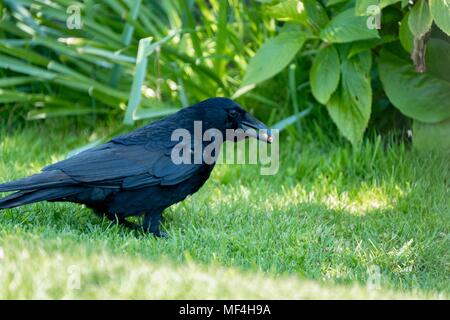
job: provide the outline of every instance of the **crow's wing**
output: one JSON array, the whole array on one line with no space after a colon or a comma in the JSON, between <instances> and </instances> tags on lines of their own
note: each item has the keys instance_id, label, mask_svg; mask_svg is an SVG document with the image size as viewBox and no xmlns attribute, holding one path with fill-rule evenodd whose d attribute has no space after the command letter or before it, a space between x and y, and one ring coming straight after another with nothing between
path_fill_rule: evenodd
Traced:
<instances>
[{"instance_id":1,"label":"crow's wing","mask_svg":"<svg viewBox=\"0 0 450 320\"><path fill-rule=\"evenodd\" d=\"M168 143L165 148L148 148L141 144L126 145L119 143L110 142L100 146L86 151L67 159L44 168L43 171L47 171L60 170L76 181L83 184L113 188L131 189L155 185L172 185L177 184L193 176L200 169L202 165L190 164L174 164L171 159L171 154L172 146L178 142Z\"/></svg>"}]
</instances>

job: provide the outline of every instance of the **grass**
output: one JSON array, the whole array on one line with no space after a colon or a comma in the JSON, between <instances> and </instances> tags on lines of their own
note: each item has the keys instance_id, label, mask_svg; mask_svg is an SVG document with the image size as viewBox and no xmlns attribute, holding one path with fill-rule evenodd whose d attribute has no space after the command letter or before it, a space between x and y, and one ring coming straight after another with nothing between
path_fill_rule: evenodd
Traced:
<instances>
[{"instance_id":1,"label":"grass","mask_svg":"<svg viewBox=\"0 0 450 320\"><path fill-rule=\"evenodd\" d=\"M323 140L316 142L319 133L309 132L298 143L286 136L281 145L281 168L276 176L259 176L259 167L252 165L219 165L203 189L185 201L166 210L164 226L170 235L169 239L163 240L136 233L96 217L87 209L77 205L42 203L0 212L0 299L30 298L254 298L364 298L448 298L450 293L449 244L450 219L448 158L411 151L405 145L373 139L355 152L346 144ZM0 182L37 172L44 165L61 159L71 150L111 130L99 128L96 133L52 126L32 125L25 129L8 134L3 128L0 133Z\"/></svg>"}]
</instances>

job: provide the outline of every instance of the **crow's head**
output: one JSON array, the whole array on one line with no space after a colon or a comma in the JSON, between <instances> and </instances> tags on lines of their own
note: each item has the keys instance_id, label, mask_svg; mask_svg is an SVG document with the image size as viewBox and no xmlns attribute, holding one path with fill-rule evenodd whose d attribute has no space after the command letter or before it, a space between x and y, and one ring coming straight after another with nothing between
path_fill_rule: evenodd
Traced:
<instances>
[{"instance_id":1,"label":"crow's head","mask_svg":"<svg viewBox=\"0 0 450 320\"><path fill-rule=\"evenodd\" d=\"M204 129L213 128L220 130L225 135L227 129L241 129L245 131L247 137L253 137L266 142L271 143L273 138L270 130L267 126L247 112L235 101L227 98L218 97L205 100L194 106L201 114L201 118L206 125Z\"/></svg>"}]
</instances>

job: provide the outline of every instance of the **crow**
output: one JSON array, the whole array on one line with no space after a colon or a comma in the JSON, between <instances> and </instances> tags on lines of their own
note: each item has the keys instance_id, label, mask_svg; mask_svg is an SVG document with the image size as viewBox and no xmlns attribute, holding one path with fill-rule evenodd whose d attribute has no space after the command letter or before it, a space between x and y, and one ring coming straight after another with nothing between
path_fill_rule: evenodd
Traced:
<instances>
[{"instance_id":1,"label":"crow","mask_svg":"<svg viewBox=\"0 0 450 320\"><path fill-rule=\"evenodd\" d=\"M43 168L40 173L18 180L0 184L0 192L17 191L0 199L0 210L42 201L59 202L70 202L85 205L99 215L126 226L140 229L159 237L167 236L160 228L163 211L173 204L183 200L200 189L209 177L215 163L214 153L211 161L186 161L179 163L173 160L173 150L178 145L183 145L179 152L187 150L190 155L186 159L191 160L197 140L182 144L179 140L173 138L173 132L178 129L195 136L195 122L200 121L202 133L213 128L226 137L227 129L245 130L246 134L240 138L232 137L234 141L252 136L270 144L272 140L272 135L266 126L247 112L237 103L231 99L217 97L208 99L179 111L163 119L154 122L132 132L113 138L107 143L91 148L66 159ZM125 219L131 216L143 216L142 227ZM206 142L200 141L204 148Z\"/></svg>"}]
</instances>

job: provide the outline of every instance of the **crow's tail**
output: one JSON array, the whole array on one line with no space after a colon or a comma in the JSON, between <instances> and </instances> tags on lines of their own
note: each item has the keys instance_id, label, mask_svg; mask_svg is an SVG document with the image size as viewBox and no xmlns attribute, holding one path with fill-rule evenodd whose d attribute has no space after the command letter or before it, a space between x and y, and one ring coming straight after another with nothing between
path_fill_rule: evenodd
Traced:
<instances>
[{"instance_id":1,"label":"crow's tail","mask_svg":"<svg viewBox=\"0 0 450 320\"><path fill-rule=\"evenodd\" d=\"M63 198L80 191L80 188L76 186L76 182L63 172L59 170L54 170L50 171L45 171L38 174L21 179L5 183L0 185L0 192L19 191L0 199L0 209L11 208L31 203L47 200L54 200Z\"/></svg>"},{"instance_id":2,"label":"crow's tail","mask_svg":"<svg viewBox=\"0 0 450 320\"><path fill-rule=\"evenodd\" d=\"M0 210L10 208L21 206L27 204L43 201L49 201L61 199L62 200L63 198L80 192L82 188L76 187L63 187L61 188L49 188L33 190L20 191L9 195L5 197L0 199Z\"/></svg>"},{"instance_id":3,"label":"crow's tail","mask_svg":"<svg viewBox=\"0 0 450 320\"><path fill-rule=\"evenodd\" d=\"M44 171L38 174L37 174L17 180L8 182L0 185L0 192L19 191L33 190L47 188L66 186L70 186L76 184L76 182L63 172L59 170L53 170L51 171Z\"/></svg>"}]
</instances>

